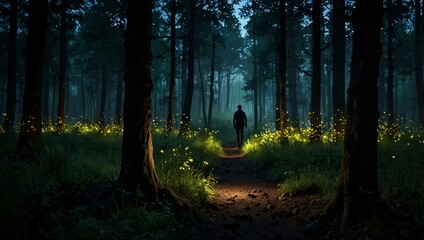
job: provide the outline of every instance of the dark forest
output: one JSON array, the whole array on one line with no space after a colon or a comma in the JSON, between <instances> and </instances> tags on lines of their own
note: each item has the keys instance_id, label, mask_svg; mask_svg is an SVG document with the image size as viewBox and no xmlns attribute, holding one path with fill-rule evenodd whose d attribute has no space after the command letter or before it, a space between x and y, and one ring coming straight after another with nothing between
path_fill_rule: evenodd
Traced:
<instances>
[{"instance_id":1,"label":"dark forest","mask_svg":"<svg viewBox=\"0 0 424 240\"><path fill-rule=\"evenodd\" d=\"M0 0L0 239L300 239L424 239L424 143L423 2L418 0L107 0Z\"/></svg>"}]
</instances>

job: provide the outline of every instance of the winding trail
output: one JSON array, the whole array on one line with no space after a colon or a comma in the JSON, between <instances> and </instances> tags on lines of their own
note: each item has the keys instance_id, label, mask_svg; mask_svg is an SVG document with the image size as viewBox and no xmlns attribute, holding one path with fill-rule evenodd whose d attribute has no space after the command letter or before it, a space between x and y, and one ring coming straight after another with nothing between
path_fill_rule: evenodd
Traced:
<instances>
[{"instance_id":1,"label":"winding trail","mask_svg":"<svg viewBox=\"0 0 424 240\"><path fill-rule=\"evenodd\" d=\"M307 235L299 229L294 226L295 222L293 220L305 207L305 203L312 199L305 198L300 204L292 199L283 195L278 189L276 183L272 183L268 182L261 177L260 171L250 164L243 156L240 150L235 146L224 146L224 154L220 160L220 165L214 169L213 173L219 177L219 182L215 187L215 195L208 210L206 212L207 217L215 224L216 230L209 236L205 236L205 239L246 239L251 240L256 239L310 239Z\"/></svg>"}]
</instances>

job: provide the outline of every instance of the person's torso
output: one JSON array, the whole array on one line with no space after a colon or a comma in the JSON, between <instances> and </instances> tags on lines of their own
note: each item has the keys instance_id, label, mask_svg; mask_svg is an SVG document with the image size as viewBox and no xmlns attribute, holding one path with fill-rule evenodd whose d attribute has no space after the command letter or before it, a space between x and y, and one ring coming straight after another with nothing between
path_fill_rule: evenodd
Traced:
<instances>
[{"instance_id":1,"label":"person's torso","mask_svg":"<svg viewBox=\"0 0 424 240\"><path fill-rule=\"evenodd\" d=\"M234 115L236 125L239 126L244 126L244 120L245 116L244 118L245 115L243 111L241 110L237 110Z\"/></svg>"}]
</instances>

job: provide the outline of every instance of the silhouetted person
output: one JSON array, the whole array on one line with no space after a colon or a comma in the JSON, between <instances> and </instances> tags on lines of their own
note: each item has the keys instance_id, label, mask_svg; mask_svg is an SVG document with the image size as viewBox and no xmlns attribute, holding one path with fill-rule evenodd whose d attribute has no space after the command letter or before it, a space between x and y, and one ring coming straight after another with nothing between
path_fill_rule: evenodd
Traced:
<instances>
[{"instance_id":1,"label":"silhouetted person","mask_svg":"<svg viewBox=\"0 0 424 240\"><path fill-rule=\"evenodd\" d=\"M238 147L241 148L241 146L243 142L244 127L247 127L247 118L245 113L242 109L242 106L240 105L237 106L238 110L234 113L233 121L233 125L236 130Z\"/></svg>"}]
</instances>

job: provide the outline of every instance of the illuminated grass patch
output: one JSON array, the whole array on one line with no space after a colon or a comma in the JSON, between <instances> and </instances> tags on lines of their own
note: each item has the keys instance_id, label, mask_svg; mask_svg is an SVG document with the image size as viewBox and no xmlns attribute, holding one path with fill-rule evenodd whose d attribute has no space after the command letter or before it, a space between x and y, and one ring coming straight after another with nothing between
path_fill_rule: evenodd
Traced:
<instances>
[{"instance_id":1,"label":"illuminated grass patch","mask_svg":"<svg viewBox=\"0 0 424 240\"><path fill-rule=\"evenodd\" d=\"M155 131L154 139L155 146L154 153L156 164L156 168L161 181L175 191L179 195L190 199L195 203L202 204L211 197L213 193L213 187L216 182L216 177L210 172L205 171L210 165L214 166L219 157L223 152L222 148L214 136L216 132L208 132L192 131L189 137L181 137L177 135L177 132L169 133L165 131Z\"/></svg>"},{"instance_id":2,"label":"illuminated grass patch","mask_svg":"<svg viewBox=\"0 0 424 240\"><path fill-rule=\"evenodd\" d=\"M280 186L281 190L287 193L294 194L309 192L320 192L327 196L331 196L334 192L339 174L342 156L342 139L334 138L331 127L323 128L323 135L320 143L310 144L308 140L310 130L306 129L293 130L289 128L287 132L287 137L284 141L278 133L268 128L250 138L246 143L243 150L249 160L254 164L267 170L269 179L281 181ZM378 170L380 189L384 198L408 201L417 208L424 210L424 206L418 199L424 198L424 180L421 176L424 169L424 130L413 127L412 122L399 119L393 130L381 119L378 130ZM388 135L394 133L393 138ZM332 197L326 197L327 201Z\"/></svg>"}]
</instances>

